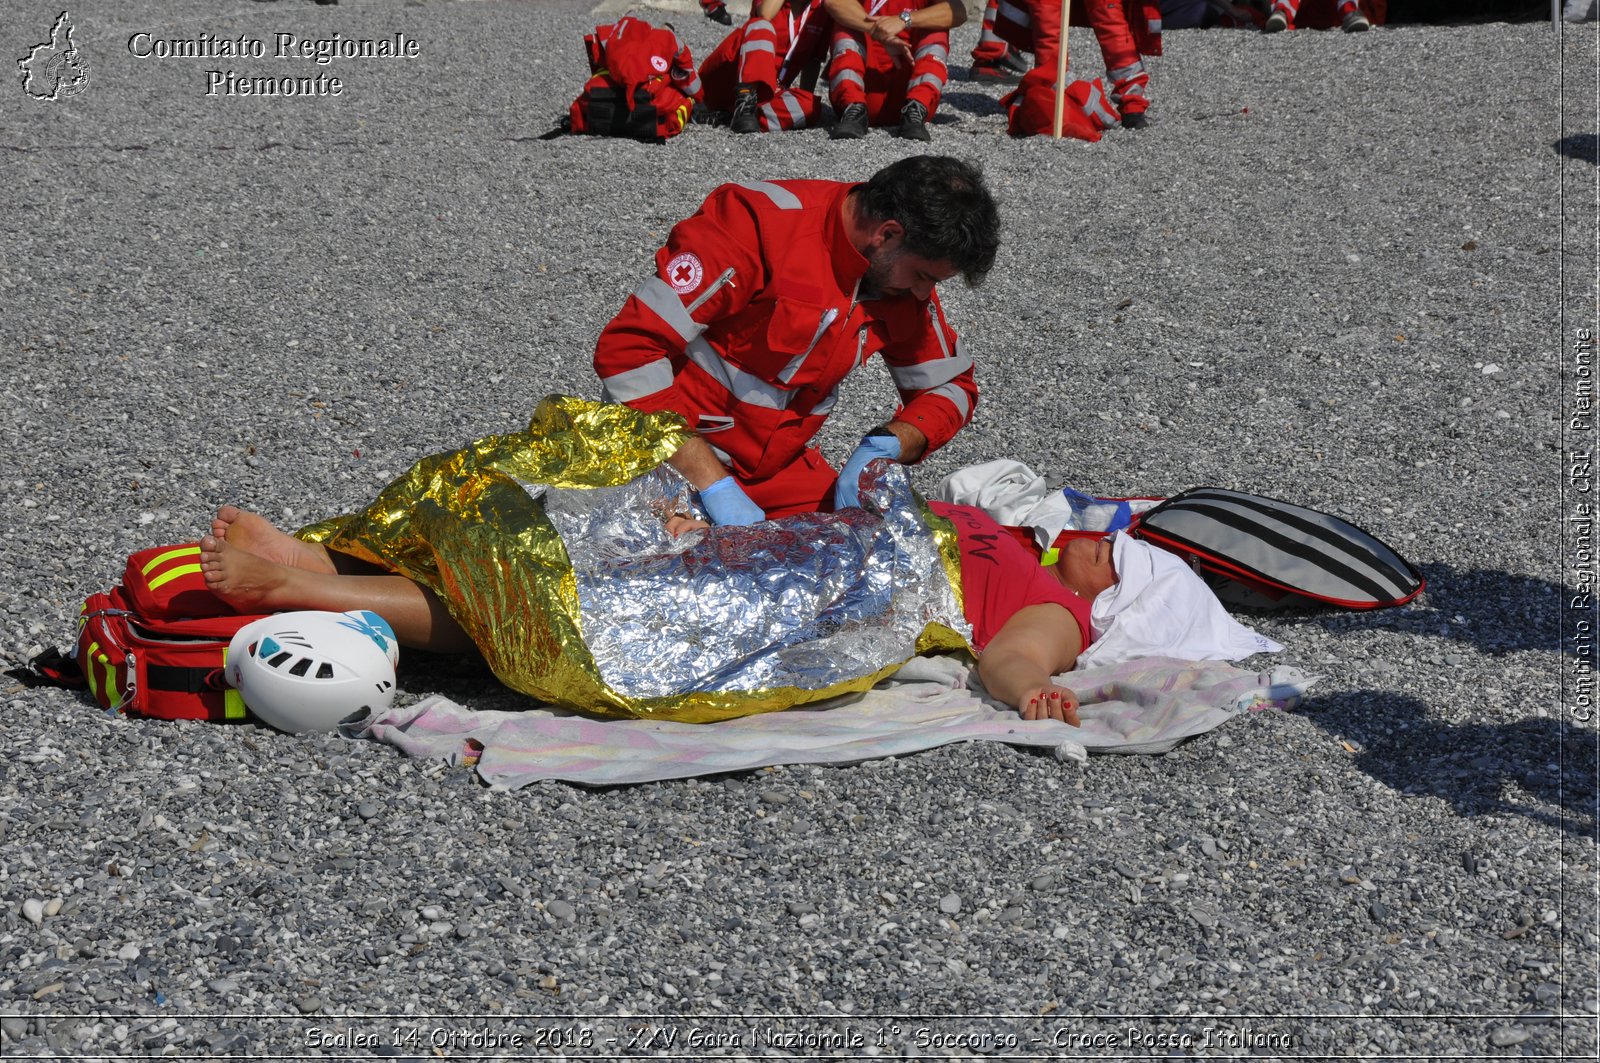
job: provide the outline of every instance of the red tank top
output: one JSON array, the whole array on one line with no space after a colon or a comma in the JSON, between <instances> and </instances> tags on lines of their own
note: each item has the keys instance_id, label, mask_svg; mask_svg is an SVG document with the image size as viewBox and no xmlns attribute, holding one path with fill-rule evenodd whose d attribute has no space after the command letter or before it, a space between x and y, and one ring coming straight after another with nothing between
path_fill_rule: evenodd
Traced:
<instances>
[{"instance_id":1,"label":"red tank top","mask_svg":"<svg viewBox=\"0 0 1600 1063\"><path fill-rule=\"evenodd\" d=\"M1061 584L1051 571L1041 566L1038 558L982 510L975 507L932 501L928 504L935 513L951 520L957 532L961 558L961 579L965 615L974 632L973 644L980 652L1016 612L1035 604L1059 604L1070 612L1078 624L1085 649L1093 639L1090 618L1092 603Z\"/></svg>"}]
</instances>

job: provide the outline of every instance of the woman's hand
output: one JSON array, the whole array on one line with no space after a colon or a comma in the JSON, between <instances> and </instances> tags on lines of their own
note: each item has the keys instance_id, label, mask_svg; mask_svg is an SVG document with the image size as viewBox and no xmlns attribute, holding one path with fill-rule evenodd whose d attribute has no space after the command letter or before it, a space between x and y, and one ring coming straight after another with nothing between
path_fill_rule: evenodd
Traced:
<instances>
[{"instance_id":1,"label":"woman's hand","mask_svg":"<svg viewBox=\"0 0 1600 1063\"><path fill-rule=\"evenodd\" d=\"M1073 690L1050 683L1025 689L1019 697L1018 710L1025 720L1038 720L1051 719L1061 721L1073 726L1081 726L1078 712L1079 702Z\"/></svg>"},{"instance_id":2,"label":"woman's hand","mask_svg":"<svg viewBox=\"0 0 1600 1063\"><path fill-rule=\"evenodd\" d=\"M666 529L671 536L675 538L692 531L709 528L709 523L690 516L682 515L674 515L666 519L665 523Z\"/></svg>"}]
</instances>

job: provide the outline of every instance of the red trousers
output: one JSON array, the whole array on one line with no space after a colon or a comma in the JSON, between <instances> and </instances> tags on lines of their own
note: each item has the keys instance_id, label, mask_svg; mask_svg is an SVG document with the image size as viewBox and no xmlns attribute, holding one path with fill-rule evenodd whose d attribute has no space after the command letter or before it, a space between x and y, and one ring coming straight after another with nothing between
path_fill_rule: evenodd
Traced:
<instances>
[{"instance_id":1,"label":"red trousers","mask_svg":"<svg viewBox=\"0 0 1600 1063\"><path fill-rule=\"evenodd\" d=\"M910 31L907 38L913 53L910 65L897 65L889 52L878 42L836 26L827 73L832 106L837 113L855 103L867 104L870 125L896 125L904 104L912 101L920 103L931 117L936 113L947 79L949 36L947 30ZM918 0L888 0L877 13L881 16L894 15L903 9L916 10L920 5Z\"/></svg>"},{"instance_id":2,"label":"red trousers","mask_svg":"<svg viewBox=\"0 0 1600 1063\"><path fill-rule=\"evenodd\" d=\"M1144 19L1144 3L1134 0L1126 6L1136 8L1136 12L1126 10L1124 0L1089 0L1087 5L1089 21L1094 30L1105 63L1113 101L1122 115L1141 114L1148 109L1147 91L1149 76L1141 60L1132 18Z\"/></svg>"},{"instance_id":3,"label":"red trousers","mask_svg":"<svg viewBox=\"0 0 1600 1063\"><path fill-rule=\"evenodd\" d=\"M701 66L700 73L706 107L718 111L731 111L739 85L753 86L761 103L760 113L763 130L801 129L815 124L818 108L816 97L806 90L785 88L778 78L784 56L778 52L779 39L774 23L754 17L725 38Z\"/></svg>"},{"instance_id":4,"label":"red trousers","mask_svg":"<svg viewBox=\"0 0 1600 1063\"><path fill-rule=\"evenodd\" d=\"M1294 28L1297 14L1298 15L1302 0L1274 0L1272 9L1283 13L1287 19L1290 28ZM1357 0L1341 0L1337 5L1337 14L1341 18L1350 12L1358 8Z\"/></svg>"}]
</instances>

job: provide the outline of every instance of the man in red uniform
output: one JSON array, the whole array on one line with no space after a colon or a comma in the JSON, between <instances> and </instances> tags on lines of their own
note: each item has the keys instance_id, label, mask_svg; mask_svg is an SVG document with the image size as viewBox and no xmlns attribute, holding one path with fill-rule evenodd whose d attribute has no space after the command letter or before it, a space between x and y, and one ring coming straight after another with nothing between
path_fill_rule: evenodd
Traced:
<instances>
[{"instance_id":1,"label":"man in red uniform","mask_svg":"<svg viewBox=\"0 0 1600 1063\"><path fill-rule=\"evenodd\" d=\"M599 336L594 361L605 399L647 411L677 411L699 435L668 460L699 493L703 507L717 524L747 524L782 515L856 505L860 471L877 456L913 463L951 439L971 418L977 396L971 359L944 317L934 286L960 273L973 286L991 269L999 242L999 213L978 169L951 157L915 156L895 162L861 185L828 181L758 181L717 187L696 214L674 227L649 276ZM810 442L833 407L842 379L876 353L882 353L903 403L887 423L866 436L837 475Z\"/></svg>"},{"instance_id":2,"label":"man in red uniform","mask_svg":"<svg viewBox=\"0 0 1600 1063\"><path fill-rule=\"evenodd\" d=\"M894 126L894 136L926 142L931 139L926 126L937 110L948 75L949 29L964 24L967 15L963 0L864 0L823 0L835 26L828 70L830 101L839 118L830 136L834 139L855 139L865 136L869 125Z\"/></svg>"},{"instance_id":3,"label":"man in red uniform","mask_svg":"<svg viewBox=\"0 0 1600 1063\"><path fill-rule=\"evenodd\" d=\"M809 86L800 90L789 86L809 64L822 61L832 27L821 0L753 0L750 19L726 37L700 68L706 106L712 111L731 112L731 131L739 134L784 129L800 129L814 124L819 106Z\"/></svg>"}]
</instances>

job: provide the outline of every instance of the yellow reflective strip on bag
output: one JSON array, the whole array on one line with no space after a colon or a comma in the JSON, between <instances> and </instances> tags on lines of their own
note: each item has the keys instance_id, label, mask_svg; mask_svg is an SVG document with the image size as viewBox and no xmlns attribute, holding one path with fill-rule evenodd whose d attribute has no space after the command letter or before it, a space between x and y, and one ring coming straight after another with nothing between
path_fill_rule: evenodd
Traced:
<instances>
[{"instance_id":1,"label":"yellow reflective strip on bag","mask_svg":"<svg viewBox=\"0 0 1600 1063\"><path fill-rule=\"evenodd\" d=\"M148 576L154 569L175 558L186 556L197 556L201 550L197 544L189 546L176 548L160 555L148 562L142 569L142 574Z\"/></svg>"},{"instance_id":2,"label":"yellow reflective strip on bag","mask_svg":"<svg viewBox=\"0 0 1600 1063\"><path fill-rule=\"evenodd\" d=\"M176 567L149 581L148 586L151 590L157 589L169 581L182 576L201 572L201 566L197 564Z\"/></svg>"},{"instance_id":3,"label":"yellow reflective strip on bag","mask_svg":"<svg viewBox=\"0 0 1600 1063\"><path fill-rule=\"evenodd\" d=\"M87 664L85 675L91 695L98 701L99 697L99 691L97 687L93 666L96 659L104 660L104 655L97 656L100 645L96 642L91 642L88 648L85 659Z\"/></svg>"},{"instance_id":4,"label":"yellow reflective strip on bag","mask_svg":"<svg viewBox=\"0 0 1600 1063\"><path fill-rule=\"evenodd\" d=\"M225 719L232 720L241 720L247 717L248 710L239 691L230 685L225 685L224 712ZM224 685L226 683L228 651L225 647L222 653L222 670L224 678Z\"/></svg>"},{"instance_id":5,"label":"yellow reflective strip on bag","mask_svg":"<svg viewBox=\"0 0 1600 1063\"><path fill-rule=\"evenodd\" d=\"M116 668L110 661L108 656L102 654L99 658L103 666L105 674L103 688L107 694L107 705L111 708L121 708L128 698L126 689L117 685L116 680ZM111 704L110 695L114 689L118 695L115 704Z\"/></svg>"}]
</instances>

